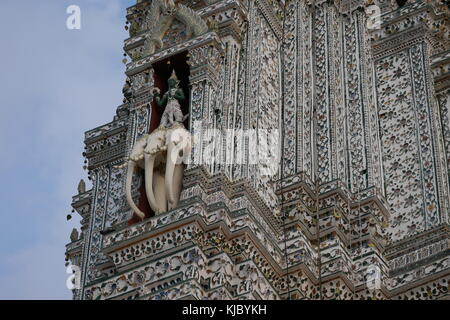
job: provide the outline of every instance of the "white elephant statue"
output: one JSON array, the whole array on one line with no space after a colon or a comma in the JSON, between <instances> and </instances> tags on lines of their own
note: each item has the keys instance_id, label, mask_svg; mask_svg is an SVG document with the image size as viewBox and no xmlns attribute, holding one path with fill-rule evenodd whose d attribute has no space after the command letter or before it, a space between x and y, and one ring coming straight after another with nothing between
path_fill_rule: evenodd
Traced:
<instances>
[{"instance_id":1,"label":"white elephant statue","mask_svg":"<svg viewBox=\"0 0 450 320\"><path fill-rule=\"evenodd\" d=\"M144 136L136 142L131 152L128 163L128 169L126 181L126 198L130 206L141 219L145 219L145 214L140 210L134 202L131 193L131 187L133 175L136 169L145 169L145 184L146 194L151 208L157 215L177 207L181 191L184 168L183 161L189 157L191 150L191 135L181 123L174 123L171 127L167 128L162 125L150 134Z\"/></svg>"}]
</instances>

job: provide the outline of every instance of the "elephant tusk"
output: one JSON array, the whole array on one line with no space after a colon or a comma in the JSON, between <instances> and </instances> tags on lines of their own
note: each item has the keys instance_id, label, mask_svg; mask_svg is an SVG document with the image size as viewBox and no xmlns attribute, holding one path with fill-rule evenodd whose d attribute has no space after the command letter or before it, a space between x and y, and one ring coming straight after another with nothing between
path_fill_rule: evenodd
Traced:
<instances>
[{"instance_id":1,"label":"elephant tusk","mask_svg":"<svg viewBox=\"0 0 450 320\"><path fill-rule=\"evenodd\" d=\"M155 155L151 155L147 154L145 156L145 185L146 193L150 206L154 212L158 214L162 212L161 208L159 208L156 200L153 188L153 173L154 169Z\"/></svg>"},{"instance_id":2,"label":"elephant tusk","mask_svg":"<svg viewBox=\"0 0 450 320\"><path fill-rule=\"evenodd\" d=\"M128 168L126 182L126 198L128 203L131 208L139 217L142 221L145 217L145 215L135 204L131 194L131 188L133 175L135 168L136 164L135 162L130 160L128 163Z\"/></svg>"}]
</instances>

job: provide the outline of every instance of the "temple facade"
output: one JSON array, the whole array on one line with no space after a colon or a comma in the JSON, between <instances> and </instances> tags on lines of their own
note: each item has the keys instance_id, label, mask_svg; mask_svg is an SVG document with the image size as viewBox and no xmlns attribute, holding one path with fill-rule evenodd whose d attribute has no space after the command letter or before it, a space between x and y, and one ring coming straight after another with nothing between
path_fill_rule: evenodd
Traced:
<instances>
[{"instance_id":1,"label":"temple facade","mask_svg":"<svg viewBox=\"0 0 450 320\"><path fill-rule=\"evenodd\" d=\"M450 145L450 4L442 0L140 0L126 11L128 36L124 44L127 79L123 89L124 97L111 122L86 132L84 156L91 189L82 180L71 206L82 216L80 232L74 231L66 248L66 263L75 266L73 299L141 299L145 300L178 299L449 299Z\"/></svg>"}]
</instances>

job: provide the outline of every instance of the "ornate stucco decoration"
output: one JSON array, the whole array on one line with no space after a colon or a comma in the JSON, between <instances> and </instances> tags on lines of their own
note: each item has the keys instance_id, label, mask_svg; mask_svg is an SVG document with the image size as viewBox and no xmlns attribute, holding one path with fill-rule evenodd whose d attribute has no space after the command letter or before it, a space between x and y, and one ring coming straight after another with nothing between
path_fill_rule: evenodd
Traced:
<instances>
[{"instance_id":1,"label":"ornate stucco decoration","mask_svg":"<svg viewBox=\"0 0 450 320\"><path fill-rule=\"evenodd\" d=\"M335 3L340 13L345 14L350 14L354 11L358 9L363 9L368 5L369 5L371 1L369 0L336 0Z\"/></svg>"},{"instance_id":2,"label":"ornate stucco decoration","mask_svg":"<svg viewBox=\"0 0 450 320\"><path fill-rule=\"evenodd\" d=\"M186 27L186 38L188 39L202 34L208 31L208 27L205 21L194 11L190 8L182 4L175 4L173 0L154 0L151 4L149 13L146 17L146 23L148 26L148 30L144 44L143 56L154 54L156 50L164 47L163 40L166 33L174 21L175 20L181 21Z\"/></svg>"},{"instance_id":3,"label":"ornate stucco decoration","mask_svg":"<svg viewBox=\"0 0 450 320\"><path fill-rule=\"evenodd\" d=\"M218 1L210 5L200 9L196 12L206 20L210 26L209 30L216 32L222 38L230 35L236 39L236 41L240 42L248 24L248 11L242 2L238 0L228 0L224 1Z\"/></svg>"},{"instance_id":4,"label":"ornate stucco decoration","mask_svg":"<svg viewBox=\"0 0 450 320\"><path fill-rule=\"evenodd\" d=\"M380 29L371 30L371 38L375 56L376 58L379 52L385 55L389 54L393 48L405 48L420 40L425 37L430 44L431 56L450 49L449 41L450 37L450 30L448 24L449 10L438 3L425 1L412 3L407 6L403 6L400 10L393 11L383 16L383 23Z\"/></svg>"}]
</instances>

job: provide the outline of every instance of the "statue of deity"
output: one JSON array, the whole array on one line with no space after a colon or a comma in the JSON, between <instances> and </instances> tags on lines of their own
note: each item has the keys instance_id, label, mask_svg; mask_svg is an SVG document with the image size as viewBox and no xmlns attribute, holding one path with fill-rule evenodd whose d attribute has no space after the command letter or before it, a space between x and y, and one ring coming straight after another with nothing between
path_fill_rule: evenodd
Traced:
<instances>
[{"instance_id":1,"label":"statue of deity","mask_svg":"<svg viewBox=\"0 0 450 320\"><path fill-rule=\"evenodd\" d=\"M153 91L157 104L160 109L165 108L160 121L160 126L167 128L171 127L175 123L181 123L189 116L187 115L183 116L181 108L180 102L184 100L185 96L183 90L179 86L179 81L174 70L171 76L168 80L168 89L166 93L165 92L161 99L159 89L155 88Z\"/></svg>"}]
</instances>

